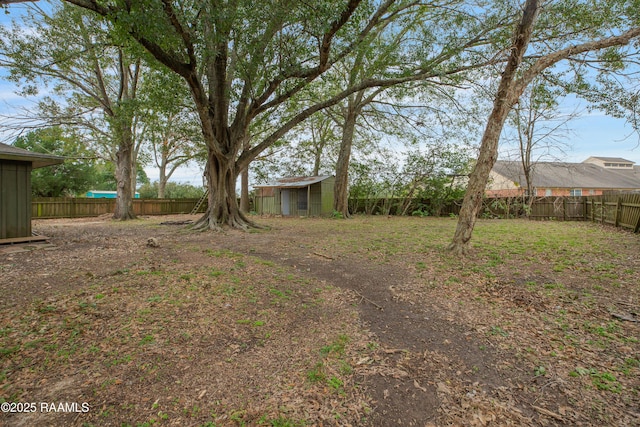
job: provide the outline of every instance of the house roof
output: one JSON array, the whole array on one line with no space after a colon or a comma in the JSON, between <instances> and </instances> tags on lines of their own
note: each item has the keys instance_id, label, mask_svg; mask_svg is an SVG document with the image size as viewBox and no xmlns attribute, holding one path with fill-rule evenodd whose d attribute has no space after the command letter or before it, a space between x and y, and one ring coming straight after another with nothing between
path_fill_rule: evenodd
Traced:
<instances>
[{"instance_id":1,"label":"house roof","mask_svg":"<svg viewBox=\"0 0 640 427\"><path fill-rule=\"evenodd\" d=\"M582 188L605 189L640 189L640 167L635 167L631 170L625 170L607 169L591 163L537 162L532 167L531 179L533 187L550 188ZM497 161L493 167L493 171L512 181L524 186L526 182L522 165L520 161Z\"/></svg>"},{"instance_id":2,"label":"house roof","mask_svg":"<svg viewBox=\"0 0 640 427\"><path fill-rule=\"evenodd\" d=\"M65 159L64 157L32 152L24 149L1 143L0 144L0 160L6 160L27 162L31 162L33 168L38 168L63 163Z\"/></svg>"},{"instance_id":3,"label":"house roof","mask_svg":"<svg viewBox=\"0 0 640 427\"><path fill-rule=\"evenodd\" d=\"M331 175L324 175L320 176L294 177L288 177L277 179L269 183L264 184L260 185L256 185L255 187L267 187L290 188L303 188L308 186L325 180L332 177Z\"/></svg>"},{"instance_id":4,"label":"house roof","mask_svg":"<svg viewBox=\"0 0 640 427\"><path fill-rule=\"evenodd\" d=\"M588 157L590 158L584 161L586 162L590 159L597 159L605 162L622 163L629 163L634 164L635 162L622 158L618 157L609 157L591 156L593 157Z\"/></svg>"}]
</instances>

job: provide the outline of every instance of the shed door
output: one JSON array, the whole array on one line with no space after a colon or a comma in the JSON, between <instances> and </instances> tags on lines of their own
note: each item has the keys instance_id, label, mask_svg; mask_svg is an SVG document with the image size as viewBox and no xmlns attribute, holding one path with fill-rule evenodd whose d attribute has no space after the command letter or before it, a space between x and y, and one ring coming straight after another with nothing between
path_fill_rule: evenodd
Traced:
<instances>
[{"instance_id":1,"label":"shed door","mask_svg":"<svg viewBox=\"0 0 640 427\"><path fill-rule=\"evenodd\" d=\"M282 215L290 215L290 190L281 190L281 209Z\"/></svg>"}]
</instances>

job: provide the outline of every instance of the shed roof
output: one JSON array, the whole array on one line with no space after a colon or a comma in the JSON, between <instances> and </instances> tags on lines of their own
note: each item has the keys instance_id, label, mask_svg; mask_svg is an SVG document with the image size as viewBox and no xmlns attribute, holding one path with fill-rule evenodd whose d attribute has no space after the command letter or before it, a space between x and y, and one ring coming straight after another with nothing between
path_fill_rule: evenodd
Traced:
<instances>
[{"instance_id":1,"label":"shed roof","mask_svg":"<svg viewBox=\"0 0 640 427\"><path fill-rule=\"evenodd\" d=\"M0 160L7 160L27 162L31 162L33 168L38 168L63 163L65 159L64 157L32 152L24 149L1 143L0 144Z\"/></svg>"},{"instance_id":2,"label":"shed roof","mask_svg":"<svg viewBox=\"0 0 640 427\"><path fill-rule=\"evenodd\" d=\"M331 175L324 175L320 176L294 177L288 177L277 179L269 183L264 184L260 185L256 185L255 187L266 187L289 188L303 188L308 186L325 180L332 177Z\"/></svg>"},{"instance_id":3,"label":"shed roof","mask_svg":"<svg viewBox=\"0 0 640 427\"><path fill-rule=\"evenodd\" d=\"M591 163L538 162L532 166L532 183L533 187L554 188L583 188L606 189L635 189L640 188L640 177L637 167L630 171L623 170L607 169ZM522 186L526 182L522 165L520 161L497 161L494 166L493 171L514 182L519 182Z\"/></svg>"}]
</instances>

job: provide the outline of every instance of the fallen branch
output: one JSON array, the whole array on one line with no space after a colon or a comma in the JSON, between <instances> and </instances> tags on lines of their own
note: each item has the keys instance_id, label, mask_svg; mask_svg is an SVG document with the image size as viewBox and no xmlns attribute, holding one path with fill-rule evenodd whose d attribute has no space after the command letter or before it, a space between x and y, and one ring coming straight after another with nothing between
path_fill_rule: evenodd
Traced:
<instances>
[{"instance_id":1,"label":"fallen branch","mask_svg":"<svg viewBox=\"0 0 640 427\"><path fill-rule=\"evenodd\" d=\"M327 259L334 260L334 258L317 252L313 252L313 254Z\"/></svg>"},{"instance_id":2,"label":"fallen branch","mask_svg":"<svg viewBox=\"0 0 640 427\"><path fill-rule=\"evenodd\" d=\"M180 220L176 221L169 221L161 222L160 225L184 225L191 224L194 222L191 220Z\"/></svg>"},{"instance_id":3,"label":"fallen branch","mask_svg":"<svg viewBox=\"0 0 640 427\"><path fill-rule=\"evenodd\" d=\"M377 308L382 311L384 311L384 308L378 304L362 295L361 293L355 290L353 290L361 299L362 300L366 301L371 304L375 306Z\"/></svg>"},{"instance_id":4,"label":"fallen branch","mask_svg":"<svg viewBox=\"0 0 640 427\"><path fill-rule=\"evenodd\" d=\"M564 420L562 416L558 414L543 408L533 405L532 406L534 409L542 414L549 416L560 421L564 422Z\"/></svg>"},{"instance_id":5,"label":"fallen branch","mask_svg":"<svg viewBox=\"0 0 640 427\"><path fill-rule=\"evenodd\" d=\"M636 318L623 315L614 313L611 313L611 316L617 319L619 319L625 321L634 322L638 322L638 318L637 320Z\"/></svg>"}]
</instances>

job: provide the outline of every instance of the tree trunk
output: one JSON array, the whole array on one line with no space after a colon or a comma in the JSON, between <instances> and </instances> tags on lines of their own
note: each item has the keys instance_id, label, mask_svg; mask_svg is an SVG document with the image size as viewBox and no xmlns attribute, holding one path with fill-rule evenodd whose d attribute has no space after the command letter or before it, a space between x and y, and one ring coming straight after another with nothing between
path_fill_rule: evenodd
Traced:
<instances>
[{"instance_id":1,"label":"tree trunk","mask_svg":"<svg viewBox=\"0 0 640 427\"><path fill-rule=\"evenodd\" d=\"M249 196L249 165L245 166L247 167L242 168L241 175L241 188L240 209L244 214L248 213L250 209ZM248 138L243 145L243 150L249 150L250 146Z\"/></svg>"},{"instance_id":2,"label":"tree trunk","mask_svg":"<svg viewBox=\"0 0 640 427\"><path fill-rule=\"evenodd\" d=\"M203 217L197 221L193 228L197 230L214 230L218 231L227 226L245 230L251 227L259 227L243 214L239 208L236 193L236 180L238 176L236 169L235 161L229 161L227 156L218 155L209 148L208 153L207 166L205 170L205 176L207 177L208 195L208 207Z\"/></svg>"},{"instance_id":3,"label":"tree trunk","mask_svg":"<svg viewBox=\"0 0 640 427\"><path fill-rule=\"evenodd\" d=\"M497 158L499 138L509 111L518 99L524 87L520 88L520 93L516 92L515 78L530 39L538 14L539 9L538 0L527 0L521 22L514 35L514 41L509 60L502 75L492 111L490 115L482 138L479 156L473 171L470 176L468 185L461 209L457 226L453 239L449 249L459 255L467 254L469 248L469 244L482 201L491 170Z\"/></svg>"},{"instance_id":4,"label":"tree trunk","mask_svg":"<svg viewBox=\"0 0 640 427\"><path fill-rule=\"evenodd\" d=\"M348 172L351 153L357 118L357 113L350 100L345 120L339 154L336 165L336 178L334 186L334 210L340 213L345 218L350 217L348 205Z\"/></svg>"},{"instance_id":5,"label":"tree trunk","mask_svg":"<svg viewBox=\"0 0 640 427\"><path fill-rule=\"evenodd\" d=\"M321 156L322 152L320 148L314 153L314 164L312 174L314 176L319 176L319 174L321 163Z\"/></svg>"},{"instance_id":6,"label":"tree trunk","mask_svg":"<svg viewBox=\"0 0 640 427\"><path fill-rule=\"evenodd\" d=\"M117 184L117 194L115 210L113 218L119 220L135 219L136 217L133 209L132 175L132 159L133 149L132 144L125 135L116 154L116 170L115 172Z\"/></svg>"},{"instance_id":7,"label":"tree trunk","mask_svg":"<svg viewBox=\"0 0 640 427\"><path fill-rule=\"evenodd\" d=\"M248 191L249 183L249 172L248 167L242 169L241 176L241 188L240 209L242 213L248 213L250 209L249 196L249 189Z\"/></svg>"},{"instance_id":8,"label":"tree trunk","mask_svg":"<svg viewBox=\"0 0 640 427\"><path fill-rule=\"evenodd\" d=\"M166 173L166 166L163 160L163 164L161 168L159 168L158 190L157 195L158 198L161 199L165 198L167 180Z\"/></svg>"}]
</instances>

